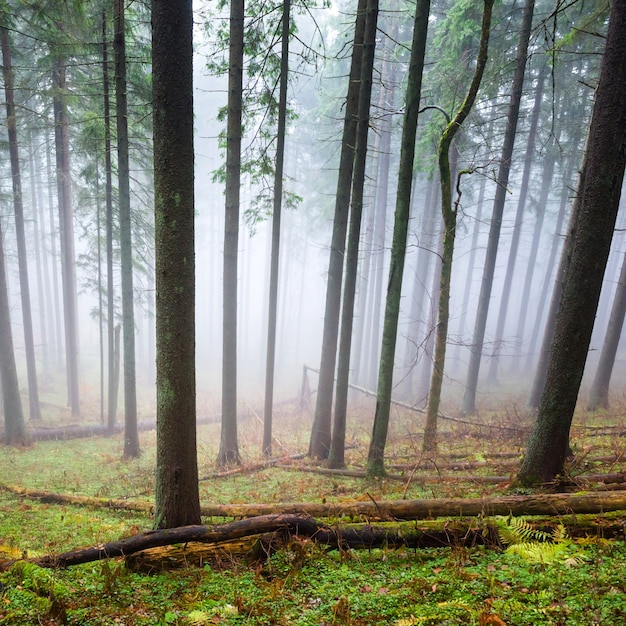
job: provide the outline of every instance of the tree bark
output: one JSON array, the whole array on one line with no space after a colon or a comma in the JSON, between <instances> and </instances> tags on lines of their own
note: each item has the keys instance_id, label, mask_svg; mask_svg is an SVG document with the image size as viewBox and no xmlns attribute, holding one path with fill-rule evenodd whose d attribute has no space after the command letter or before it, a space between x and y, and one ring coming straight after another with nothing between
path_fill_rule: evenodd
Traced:
<instances>
[{"instance_id":1,"label":"tree bark","mask_svg":"<svg viewBox=\"0 0 626 626\"><path fill-rule=\"evenodd\" d=\"M617 0L612 6L605 48L591 121L584 170L581 174L582 185L578 191L580 199L572 241L571 253L564 276L562 294L557 315L550 359L536 423L517 479L520 484L529 485L552 480L563 471L569 443L569 432L583 373L618 210L626 160L626 0Z\"/></svg>"},{"instance_id":2,"label":"tree bark","mask_svg":"<svg viewBox=\"0 0 626 626\"><path fill-rule=\"evenodd\" d=\"M157 442L155 516L155 527L164 528L199 523L200 517L196 439L195 322L193 90L193 57L192 42L193 20L191 0L152 0L152 47L154 131L155 229L156 271L157 405Z\"/></svg>"}]
</instances>

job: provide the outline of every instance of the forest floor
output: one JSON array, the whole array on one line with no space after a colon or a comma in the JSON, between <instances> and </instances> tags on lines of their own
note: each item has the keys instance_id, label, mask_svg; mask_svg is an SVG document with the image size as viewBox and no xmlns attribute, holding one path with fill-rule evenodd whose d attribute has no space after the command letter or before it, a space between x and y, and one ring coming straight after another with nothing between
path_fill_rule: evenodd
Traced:
<instances>
[{"instance_id":1,"label":"forest floor","mask_svg":"<svg viewBox=\"0 0 626 626\"><path fill-rule=\"evenodd\" d=\"M532 530L531 518L491 519L502 531L503 545L496 549L480 545L414 549L333 550L307 539L293 539L267 558L253 562L227 554L200 567L184 567L149 574L131 570L123 559L111 559L54 570L16 566L0 574L0 625L177 625L228 624L325 626L343 624L352 626L433 624L462 625L626 624L626 511L611 516L621 527L621 539L605 539L600 531L583 538L572 538L557 521L550 534ZM219 424L205 424L198 428L198 454L202 505L302 502L337 503L434 498L475 498L516 493L508 485L519 464L529 424L512 403L508 408L459 421L442 420L438 456L426 459L420 453L423 416L395 408L386 459L391 478L374 480L354 476L314 473L315 464L309 459L288 459L306 451L312 418L285 404L275 417L274 455L285 460L261 469L262 424L251 408L240 424L240 448L246 472L215 476ZM122 462L123 436L37 442L27 449L0 448L0 561L54 554L132 536L152 528L153 520L148 512L48 503L10 491L18 488L152 504L154 491L155 431L141 432L142 457L131 462ZM577 415L572 432L573 459L569 467L570 491L619 490L626 467L624 444L626 406L598 415ZM365 467L373 404L368 399L354 405L349 420L347 466L355 472ZM204 524L217 524L233 518L203 518ZM344 519L325 519L328 525L343 523Z\"/></svg>"}]
</instances>

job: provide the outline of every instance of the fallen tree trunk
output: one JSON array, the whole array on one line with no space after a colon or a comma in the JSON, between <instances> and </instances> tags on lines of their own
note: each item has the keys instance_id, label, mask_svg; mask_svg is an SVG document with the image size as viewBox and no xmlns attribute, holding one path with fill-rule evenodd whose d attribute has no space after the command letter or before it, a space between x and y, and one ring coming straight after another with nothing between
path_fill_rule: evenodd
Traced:
<instances>
[{"instance_id":1,"label":"fallen tree trunk","mask_svg":"<svg viewBox=\"0 0 626 626\"><path fill-rule=\"evenodd\" d=\"M290 514L301 514L319 518L350 518L376 520L418 520L438 517L508 515L561 515L569 513L603 513L611 511L626 511L626 492L602 492L545 494L474 498L461 498L379 501L368 501L329 503L295 503L201 505L201 514L206 517L247 518L269 515ZM153 503L67 495L0 485L1 489L17 494L51 503L75 504L134 511L152 512Z\"/></svg>"},{"instance_id":2,"label":"fallen tree trunk","mask_svg":"<svg viewBox=\"0 0 626 626\"><path fill-rule=\"evenodd\" d=\"M329 526L309 517L297 515L267 515L214 526L189 526L171 529L150 531L117 541L55 555L37 558L32 561L43 567L63 567L115 557L126 557L142 553L129 561L129 567L144 571L152 569L169 569L173 566L200 565L208 560L244 557L249 560L262 560L294 538L307 538L318 544L341 550L406 547L416 549L423 548L486 545L490 547L502 547L498 524L482 519L463 519L396 523L375 525L365 524ZM532 526L549 532L557 525L563 525L571 538L592 535L608 538L624 538L625 517L613 516L609 519L598 519L594 516L567 516L556 520L534 520ZM163 550L163 546L176 546L171 550ZM154 550L145 554L146 549Z\"/></svg>"}]
</instances>

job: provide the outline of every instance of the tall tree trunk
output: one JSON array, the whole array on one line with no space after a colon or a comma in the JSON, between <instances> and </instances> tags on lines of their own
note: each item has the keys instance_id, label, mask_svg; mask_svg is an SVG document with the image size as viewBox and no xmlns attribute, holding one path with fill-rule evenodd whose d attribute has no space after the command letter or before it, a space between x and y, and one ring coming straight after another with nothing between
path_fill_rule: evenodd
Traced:
<instances>
[{"instance_id":1,"label":"tall tree trunk","mask_svg":"<svg viewBox=\"0 0 626 626\"><path fill-rule=\"evenodd\" d=\"M18 256L18 261L22 317L23 321L29 398L29 414L30 420L41 421L34 342L28 268L28 259L26 245L21 177L19 155L13 85L13 73L8 32L5 27L0 27L0 43L2 50L3 72L6 100L7 122L12 179L13 200Z\"/></svg>"},{"instance_id":2,"label":"tall tree trunk","mask_svg":"<svg viewBox=\"0 0 626 626\"><path fill-rule=\"evenodd\" d=\"M108 43L106 11L102 12L102 37L103 43L102 52L104 127L105 169L105 229L106 233L107 315L107 423L108 433L113 433L116 420L118 399L117 390L115 339L116 334L113 264L113 197L112 174L111 139L110 89L108 62Z\"/></svg>"},{"instance_id":3,"label":"tall tree trunk","mask_svg":"<svg viewBox=\"0 0 626 626\"><path fill-rule=\"evenodd\" d=\"M486 325L490 301L503 213L519 114L534 7L534 0L526 0L523 13L513 81L502 152L497 179L497 183L480 293L464 395L461 405L461 413L470 414L476 412L476 393Z\"/></svg>"},{"instance_id":4,"label":"tall tree trunk","mask_svg":"<svg viewBox=\"0 0 626 626\"><path fill-rule=\"evenodd\" d=\"M594 411L600 408L609 409L609 385L626 313L626 255L624 255L618 283L604 340L595 376L593 381L587 406L588 410Z\"/></svg>"},{"instance_id":5,"label":"tall tree trunk","mask_svg":"<svg viewBox=\"0 0 626 626\"><path fill-rule=\"evenodd\" d=\"M157 393L157 444L155 510L155 528L169 528L200 523L200 516L196 440L195 321L193 86L193 17L191 0L152 0L152 60L153 82L156 287Z\"/></svg>"},{"instance_id":6,"label":"tall tree trunk","mask_svg":"<svg viewBox=\"0 0 626 626\"><path fill-rule=\"evenodd\" d=\"M357 12L346 103L336 195L327 284L320 366L315 412L309 447L309 455L319 459L327 459L331 443L331 417L337 350L344 256L354 161L354 149L356 137L362 56L361 49L364 37L367 0L358 0Z\"/></svg>"},{"instance_id":7,"label":"tall tree trunk","mask_svg":"<svg viewBox=\"0 0 626 626\"><path fill-rule=\"evenodd\" d=\"M124 448L123 456L127 459L139 457L140 451L137 421L135 338L131 211L130 206L130 185L126 73L125 28L125 19L124 0L114 0L114 42L118 167L121 280L122 303L124 360L124 401L125 415Z\"/></svg>"},{"instance_id":8,"label":"tall tree trunk","mask_svg":"<svg viewBox=\"0 0 626 626\"><path fill-rule=\"evenodd\" d=\"M2 393L5 428L4 444L20 446L27 444L28 440L22 406L13 345L8 294L8 289L6 277L3 230L0 226L0 382L2 386Z\"/></svg>"},{"instance_id":9,"label":"tall tree trunk","mask_svg":"<svg viewBox=\"0 0 626 626\"><path fill-rule=\"evenodd\" d=\"M65 72L65 59L56 58L53 65L53 105L54 111L59 220L59 225L61 240L61 268L63 292L66 364L68 392L68 403L73 417L80 416L78 313L72 199L71 184L69 129L65 100L66 87Z\"/></svg>"},{"instance_id":10,"label":"tall tree trunk","mask_svg":"<svg viewBox=\"0 0 626 626\"><path fill-rule=\"evenodd\" d=\"M535 95L527 141L520 191L507 264L496 328L494 352L490 361L488 373L488 382L495 383L498 376L499 359L504 335L504 330L507 319L509 301L513 285L513 281L524 217L532 167L534 158L537 130L543 96L546 68L545 63L540 70L535 91ZM534 265L534 258L531 254L529 265ZM542 219L545 209L539 208Z\"/></svg>"},{"instance_id":11,"label":"tall tree trunk","mask_svg":"<svg viewBox=\"0 0 626 626\"><path fill-rule=\"evenodd\" d=\"M488 58L488 47L491 28L491 19L494 0L484 0L484 5L481 29L481 36L474 75L464 101L453 119L449 122L441 136L438 149L438 157L441 191L441 204L444 227L443 251L441 257L441 270L433 368L426 412L426 420L422 450L426 453L436 450L437 444L437 424L445 364L449 318L449 307L453 260L458 208L461 193L460 189L461 171L456 176L457 201L452 202L452 174L456 168L451 167L449 156L450 149L453 139L473 107Z\"/></svg>"},{"instance_id":12,"label":"tall tree trunk","mask_svg":"<svg viewBox=\"0 0 626 626\"><path fill-rule=\"evenodd\" d=\"M519 484L528 485L550 481L563 472L569 441L569 432L584 369L618 210L626 162L626 0L614 0L611 10L605 48L591 121L582 184L578 191L580 199L570 256L565 273L544 389L537 418L517 480Z\"/></svg>"},{"instance_id":13,"label":"tall tree trunk","mask_svg":"<svg viewBox=\"0 0 626 626\"><path fill-rule=\"evenodd\" d=\"M244 0L230 0L230 28L227 133L226 167L224 253L223 272L223 326L221 435L218 459L218 464L240 463L237 433L237 317L238 255L240 198L242 119L243 60L244 56Z\"/></svg>"},{"instance_id":14,"label":"tall tree trunk","mask_svg":"<svg viewBox=\"0 0 626 626\"><path fill-rule=\"evenodd\" d=\"M287 94L289 62L290 0L283 1L281 44L281 60L278 116L273 205L269 298L265 393L263 443L263 453L270 458L272 451L272 423L277 315L279 267L280 233L282 202L287 103Z\"/></svg>"},{"instance_id":15,"label":"tall tree trunk","mask_svg":"<svg viewBox=\"0 0 626 626\"><path fill-rule=\"evenodd\" d=\"M368 0L366 8L366 19L363 43L358 110L358 118L351 200L350 219L343 292L335 406L335 415L331 445L329 453L329 468L339 468L344 466L345 452L345 432L346 428L351 345L352 337L362 212L364 197L368 134L370 122L370 111L379 4L378 0Z\"/></svg>"},{"instance_id":16,"label":"tall tree trunk","mask_svg":"<svg viewBox=\"0 0 626 626\"><path fill-rule=\"evenodd\" d=\"M416 131L420 105L421 89L430 6L430 0L418 0L416 5L412 43L407 82L405 109L400 151L400 158L390 268L384 319L375 416L368 454L367 472L372 476L385 474L384 455L389 424L394 364L401 293L411 202Z\"/></svg>"}]
</instances>

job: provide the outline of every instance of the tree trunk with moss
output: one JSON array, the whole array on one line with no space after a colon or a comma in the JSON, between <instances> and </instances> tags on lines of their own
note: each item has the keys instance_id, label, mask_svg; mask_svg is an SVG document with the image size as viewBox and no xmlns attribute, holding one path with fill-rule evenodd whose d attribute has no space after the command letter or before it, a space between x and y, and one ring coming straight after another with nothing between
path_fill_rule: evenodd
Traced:
<instances>
[{"instance_id":1,"label":"tree trunk with moss","mask_svg":"<svg viewBox=\"0 0 626 626\"><path fill-rule=\"evenodd\" d=\"M586 360L618 210L626 161L626 0L616 0L612 5L605 48L591 121L584 170L581 176L582 184L578 191L579 203L569 262L565 271L562 291L544 389L537 418L517 480L518 484L527 485L550 481L563 472L569 441L569 432Z\"/></svg>"},{"instance_id":2,"label":"tree trunk with moss","mask_svg":"<svg viewBox=\"0 0 626 626\"><path fill-rule=\"evenodd\" d=\"M465 99L455 116L447 125L441 137L438 149L438 156L441 191L441 206L445 229L444 233L437 320L433 369L426 412L426 422L422 449L424 453L434 451L437 445L437 421L441 396L445 363L449 317L449 306L455 238L456 233L458 202L452 203L452 187L449 151L454 137L469 114L474 104L488 58L488 48L491 26L491 17L494 0L485 0L481 28L481 36L474 75ZM462 172L459 172L456 187L460 199L460 177Z\"/></svg>"},{"instance_id":3,"label":"tree trunk with moss","mask_svg":"<svg viewBox=\"0 0 626 626\"><path fill-rule=\"evenodd\" d=\"M196 441L194 213L193 83L192 42L193 22L191 0L152 0L152 13L155 207L157 384L157 446L155 512L155 528L166 528L199 523L200 517Z\"/></svg>"}]
</instances>

